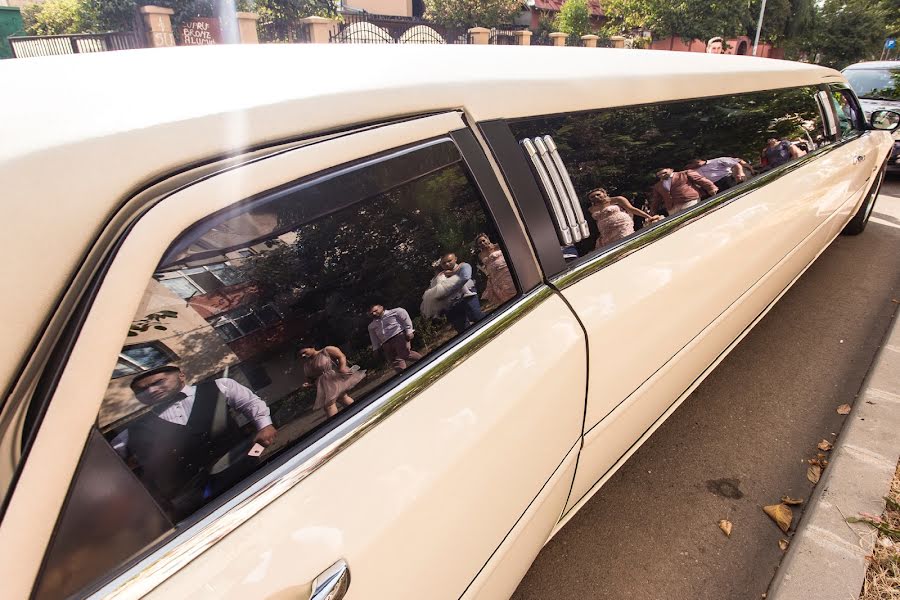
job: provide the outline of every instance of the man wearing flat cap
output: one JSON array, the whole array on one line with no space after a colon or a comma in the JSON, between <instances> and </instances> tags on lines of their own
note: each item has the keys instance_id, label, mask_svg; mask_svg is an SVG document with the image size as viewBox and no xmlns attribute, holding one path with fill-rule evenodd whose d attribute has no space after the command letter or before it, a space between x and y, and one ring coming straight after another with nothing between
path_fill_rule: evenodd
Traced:
<instances>
[{"instance_id":1,"label":"man wearing flat cap","mask_svg":"<svg viewBox=\"0 0 900 600\"><path fill-rule=\"evenodd\" d=\"M179 518L186 516L204 502L253 469L254 463L242 459L254 443L266 447L274 442L276 435L268 406L248 388L229 378L222 378L190 386L186 384L185 375L178 366L168 365L138 374L129 385L139 402L150 407L149 411L131 423L111 441L112 447L124 458L133 457L140 466L140 476ZM223 469L232 473L228 478L217 475L217 466L237 452L234 463L243 463L240 469ZM252 437L238 426L233 413L240 413L252 424L256 432Z\"/></svg>"}]
</instances>

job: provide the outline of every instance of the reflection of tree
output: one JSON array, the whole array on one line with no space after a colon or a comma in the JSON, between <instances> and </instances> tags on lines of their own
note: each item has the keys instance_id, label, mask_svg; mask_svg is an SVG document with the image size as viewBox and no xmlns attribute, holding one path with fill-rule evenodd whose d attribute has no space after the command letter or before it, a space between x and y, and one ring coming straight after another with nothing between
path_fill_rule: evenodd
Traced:
<instances>
[{"instance_id":1,"label":"reflection of tree","mask_svg":"<svg viewBox=\"0 0 900 600\"><path fill-rule=\"evenodd\" d=\"M512 130L518 139L547 134L552 135L568 168L577 191L583 195L593 187L605 187L611 193L631 197L645 193L654 182L653 174L660 167L671 167L679 171L690 159L734 156L755 163L768 137L788 139L805 138L804 121L819 122L814 96L815 90L799 89L743 95L732 97L603 110L592 113L530 120L514 125Z\"/></svg>"},{"instance_id":2,"label":"reflection of tree","mask_svg":"<svg viewBox=\"0 0 900 600\"><path fill-rule=\"evenodd\" d=\"M477 233L485 230L486 224L480 201L461 166L456 164L296 228L294 241L247 261L248 276L259 284L262 298L291 298L285 312L303 315L308 326L304 342L320 347L327 344L336 345L365 368L381 360L367 355L363 349L368 346L366 309L374 302L390 307L403 306L415 317L424 291L433 275L431 264L444 252L456 252L461 260L473 261L469 246ZM295 217L294 223L303 223L302 214L282 210L280 216L283 222Z\"/></svg>"}]
</instances>

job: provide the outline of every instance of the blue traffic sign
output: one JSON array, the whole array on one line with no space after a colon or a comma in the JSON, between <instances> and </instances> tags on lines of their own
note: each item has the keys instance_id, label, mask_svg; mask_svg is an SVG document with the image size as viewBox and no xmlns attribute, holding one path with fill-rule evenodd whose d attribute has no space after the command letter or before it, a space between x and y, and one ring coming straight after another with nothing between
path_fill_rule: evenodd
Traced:
<instances>
[{"instance_id":1,"label":"blue traffic sign","mask_svg":"<svg viewBox=\"0 0 900 600\"><path fill-rule=\"evenodd\" d=\"M885 49L890 50L896 47L896 39L894 38L888 38L885 42Z\"/></svg>"}]
</instances>

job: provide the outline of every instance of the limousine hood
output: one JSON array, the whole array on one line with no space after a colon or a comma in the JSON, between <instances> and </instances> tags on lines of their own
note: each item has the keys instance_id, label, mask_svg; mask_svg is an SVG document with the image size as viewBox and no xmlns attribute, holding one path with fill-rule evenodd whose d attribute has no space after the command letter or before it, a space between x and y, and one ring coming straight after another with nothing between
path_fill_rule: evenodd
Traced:
<instances>
[{"instance_id":1,"label":"limousine hood","mask_svg":"<svg viewBox=\"0 0 900 600\"><path fill-rule=\"evenodd\" d=\"M839 72L817 66L749 57L609 49L479 46L273 44L153 49L0 61L0 77L7 91L0 100L0 181L4 182L2 203L5 226L3 277L7 283L0 310L9 316L0 357L0 386L7 387L106 221L127 198L156 178L224 154L336 128L452 108L462 108L473 121L752 91L843 80ZM13 259L23 251L30 253L28 262Z\"/></svg>"}]
</instances>

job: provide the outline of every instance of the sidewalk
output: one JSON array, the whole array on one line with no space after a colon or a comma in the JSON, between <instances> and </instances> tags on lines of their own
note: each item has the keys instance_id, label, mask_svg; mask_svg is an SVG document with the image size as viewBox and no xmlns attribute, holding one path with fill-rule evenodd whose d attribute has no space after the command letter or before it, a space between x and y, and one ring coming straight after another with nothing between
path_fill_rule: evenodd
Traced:
<instances>
[{"instance_id":1,"label":"sidewalk","mask_svg":"<svg viewBox=\"0 0 900 600\"><path fill-rule=\"evenodd\" d=\"M831 454L831 461L814 491L787 552L769 588L766 600L856 600L859 596L867 567L865 558L872 550L876 537L873 529L864 523L849 524L845 519L863 512L879 515L885 510L883 498L888 492L900 452L900 311L898 311L848 417Z\"/></svg>"}]
</instances>

